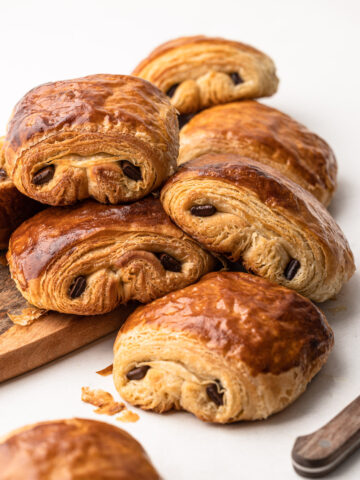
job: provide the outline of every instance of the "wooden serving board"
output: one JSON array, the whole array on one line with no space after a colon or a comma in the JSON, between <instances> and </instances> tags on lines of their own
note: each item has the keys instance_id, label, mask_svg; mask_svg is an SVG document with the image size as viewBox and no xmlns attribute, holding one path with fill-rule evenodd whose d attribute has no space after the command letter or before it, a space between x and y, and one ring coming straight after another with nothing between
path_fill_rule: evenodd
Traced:
<instances>
[{"instance_id":1,"label":"wooden serving board","mask_svg":"<svg viewBox=\"0 0 360 480\"><path fill-rule=\"evenodd\" d=\"M81 316L62 314L54 312L46 313L30 325L26 326L15 325L8 316L7 312L18 313L29 305L17 290L7 267L0 265L0 382L4 381L47 363L77 349L114 331L118 330L132 311L136 308L135 304L120 307L116 310L105 315L89 316Z\"/></svg>"}]
</instances>

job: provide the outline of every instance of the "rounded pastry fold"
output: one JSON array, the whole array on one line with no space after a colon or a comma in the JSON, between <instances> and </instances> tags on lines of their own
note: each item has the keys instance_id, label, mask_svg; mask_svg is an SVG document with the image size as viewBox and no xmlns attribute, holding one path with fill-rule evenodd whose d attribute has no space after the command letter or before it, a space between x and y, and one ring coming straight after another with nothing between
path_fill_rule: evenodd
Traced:
<instances>
[{"instance_id":1,"label":"rounded pastry fold","mask_svg":"<svg viewBox=\"0 0 360 480\"><path fill-rule=\"evenodd\" d=\"M178 152L178 127L176 111L164 94L150 83L135 77L119 75L93 75L87 77L44 84L28 92L17 104L8 125L5 146L5 156L8 173L19 190L28 196L48 205L69 205L91 196L99 202L115 204L134 201L143 197L160 186L175 169Z\"/></svg>"},{"instance_id":2,"label":"rounded pastry fold","mask_svg":"<svg viewBox=\"0 0 360 480\"><path fill-rule=\"evenodd\" d=\"M248 100L221 105L205 110L197 115L181 130L180 139L180 151L178 163L182 164L201 155L209 153L230 153L242 155L271 166L313 194L324 204L328 205L336 188L337 164L333 151L325 141L285 114L275 109L255 101Z\"/></svg>"},{"instance_id":3,"label":"rounded pastry fold","mask_svg":"<svg viewBox=\"0 0 360 480\"><path fill-rule=\"evenodd\" d=\"M0 479L4 480L45 479L108 480L160 480L160 476L155 470L141 444L125 431L108 423L85 419L75 418L71 419L48 421L22 427L10 433L0 440L0 462L1 466Z\"/></svg>"},{"instance_id":4,"label":"rounded pastry fold","mask_svg":"<svg viewBox=\"0 0 360 480\"><path fill-rule=\"evenodd\" d=\"M73 314L86 315L102 314L113 310L120 304L135 300L145 303L173 290L181 288L196 281L199 277L212 270L216 261L194 241L173 224L163 210L159 199L147 198L129 205L117 206L104 205L90 201L71 207L47 209L22 224L11 236L7 257L12 277L23 296L32 304L40 308Z\"/></svg>"},{"instance_id":5,"label":"rounded pastry fold","mask_svg":"<svg viewBox=\"0 0 360 480\"><path fill-rule=\"evenodd\" d=\"M173 104L181 114L190 114L210 106L242 99L269 96L276 92L278 84L274 63L267 55L252 47L239 42L227 40L222 38L212 38L204 36L194 36L178 38L163 44L157 48L134 69L133 74L153 83L169 96ZM187 120L186 115L179 119L180 125Z\"/></svg>"},{"instance_id":6,"label":"rounded pastry fold","mask_svg":"<svg viewBox=\"0 0 360 480\"><path fill-rule=\"evenodd\" d=\"M171 409L186 410L206 421L222 423L261 419L281 410L295 400L305 389L308 383L325 362L333 344L333 333L321 311L308 300L295 292L250 274L235 272L217 272L208 274L195 284L167 295L135 311L119 331L114 347L114 364L113 371L115 386L123 398L132 404L161 413Z\"/></svg>"},{"instance_id":7,"label":"rounded pastry fold","mask_svg":"<svg viewBox=\"0 0 360 480\"><path fill-rule=\"evenodd\" d=\"M4 148L3 150L4 137L0 137L0 250L7 248L10 235L23 221L40 210L41 206L40 204L25 196L18 191L11 180L8 176L5 167Z\"/></svg>"},{"instance_id":8,"label":"rounded pastry fold","mask_svg":"<svg viewBox=\"0 0 360 480\"><path fill-rule=\"evenodd\" d=\"M231 154L209 154L187 162L165 185L160 196L165 210L178 225L207 249L225 255L231 262L241 260L248 271L295 290L315 301L325 301L338 293L342 286L352 275L355 269L353 256L347 241L339 227L322 204L311 194L272 168L247 158Z\"/></svg>"}]
</instances>

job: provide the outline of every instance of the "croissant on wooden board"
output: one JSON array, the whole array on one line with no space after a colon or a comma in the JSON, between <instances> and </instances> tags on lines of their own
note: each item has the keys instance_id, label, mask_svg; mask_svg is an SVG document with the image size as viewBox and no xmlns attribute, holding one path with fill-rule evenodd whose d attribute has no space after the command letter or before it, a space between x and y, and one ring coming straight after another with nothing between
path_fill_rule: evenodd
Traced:
<instances>
[{"instance_id":1,"label":"croissant on wooden board","mask_svg":"<svg viewBox=\"0 0 360 480\"><path fill-rule=\"evenodd\" d=\"M81 315L92 315L106 313L133 299L144 303L194 282L203 275L214 269L217 261L193 240L171 222L162 207L159 199L149 197L128 205L105 205L89 200L76 206L46 209L22 224L11 236L7 257L12 277L23 296L32 304L39 308Z\"/></svg>"}]
</instances>

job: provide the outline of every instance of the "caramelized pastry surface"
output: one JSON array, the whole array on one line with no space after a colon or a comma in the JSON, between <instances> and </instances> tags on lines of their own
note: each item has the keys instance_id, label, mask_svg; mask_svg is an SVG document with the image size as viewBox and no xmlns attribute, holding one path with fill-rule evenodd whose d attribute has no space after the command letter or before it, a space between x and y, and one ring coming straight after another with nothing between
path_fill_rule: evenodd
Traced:
<instances>
[{"instance_id":1,"label":"caramelized pastry surface","mask_svg":"<svg viewBox=\"0 0 360 480\"><path fill-rule=\"evenodd\" d=\"M102 203L122 203L136 200L143 197L160 186L163 181L174 171L178 150L178 129L176 112L166 97L156 87L141 79L122 75L93 75L87 77L44 84L28 92L17 104L9 122L5 144L5 156L8 173L19 190L31 197L49 205L68 205L91 196Z\"/></svg>"}]
</instances>

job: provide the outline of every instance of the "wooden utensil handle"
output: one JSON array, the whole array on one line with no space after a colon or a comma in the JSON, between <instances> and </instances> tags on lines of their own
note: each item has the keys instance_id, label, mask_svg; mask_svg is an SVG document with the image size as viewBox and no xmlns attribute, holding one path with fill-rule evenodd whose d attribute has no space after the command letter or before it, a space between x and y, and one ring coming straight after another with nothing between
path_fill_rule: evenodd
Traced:
<instances>
[{"instance_id":1,"label":"wooden utensil handle","mask_svg":"<svg viewBox=\"0 0 360 480\"><path fill-rule=\"evenodd\" d=\"M323 476L333 470L353 452L360 444L360 396L359 396L352 402L327 424L315 432L305 436L298 437L294 444L292 452L292 460L295 471L303 476L315 478Z\"/></svg>"}]
</instances>

